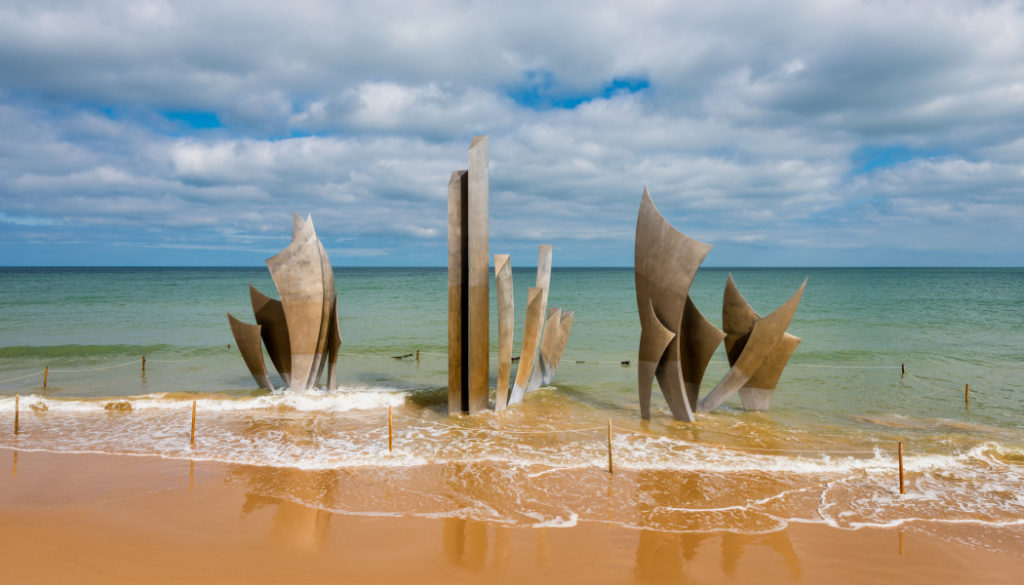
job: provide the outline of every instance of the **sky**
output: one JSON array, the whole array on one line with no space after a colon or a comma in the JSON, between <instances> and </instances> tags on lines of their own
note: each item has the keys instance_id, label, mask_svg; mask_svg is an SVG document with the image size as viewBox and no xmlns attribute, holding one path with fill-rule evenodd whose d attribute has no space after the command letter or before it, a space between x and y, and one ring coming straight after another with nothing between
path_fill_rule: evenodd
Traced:
<instances>
[{"instance_id":1,"label":"sky","mask_svg":"<svg viewBox=\"0 0 1024 585\"><path fill-rule=\"evenodd\" d=\"M681 232L714 245L704 266L1023 266L1024 254L1024 7L1021 2L868 1L685 2L681 1L483 2L461 1L288 2L0 0L0 265L259 265L290 242L291 211L311 215L334 266L446 266L447 186L451 171L467 167L467 149L474 134L490 135L490 253L511 253L514 266L534 266L539 243L554 244L554 266L631 266L637 209L645 185L663 215Z\"/></svg>"}]
</instances>

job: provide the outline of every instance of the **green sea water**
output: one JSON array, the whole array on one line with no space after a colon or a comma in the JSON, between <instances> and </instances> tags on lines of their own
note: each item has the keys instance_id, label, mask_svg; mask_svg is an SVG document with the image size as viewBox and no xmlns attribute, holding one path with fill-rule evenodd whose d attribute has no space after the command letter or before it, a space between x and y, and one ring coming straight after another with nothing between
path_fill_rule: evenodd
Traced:
<instances>
[{"instance_id":1,"label":"green sea water","mask_svg":"<svg viewBox=\"0 0 1024 585\"><path fill-rule=\"evenodd\" d=\"M253 323L247 285L278 296L265 268L0 268L0 414L14 412L14 393L20 394L22 433L0 435L0 446L23 449L128 453L312 469L395 469L413 475L436 465L468 466L470 476L506 475L509 469L545 475L567 473L583 485L605 465L602 429L610 418L617 432L613 444L637 499L649 498L650 474L662 474L654 484L672 483L677 475L720 478L703 496L709 513L730 505L737 493L763 493L772 504L750 504L743 522L709 518L700 528L764 530L793 519L856 527L949 518L1001 530L1024 529L1024 269L884 268L701 269L690 291L697 307L720 326L722 291L730 272L747 301L763 316L782 304L807 277L807 289L788 332L803 338L781 379L769 412L743 412L737 397L691 424L674 422L656 389L651 422L639 421L635 365L639 332L632 268L558 268L552 272L549 306L575 311L572 333L555 380L506 413L471 417L446 417L447 288L445 268L335 268L342 344L337 391L296 394L258 391L234 346L225 313ZM562 493L558 506L541 498L529 515L500 503L517 494L484 491L476 504L435 510L436 501L389 502L356 498L337 505L352 512L452 513L521 522L567 522L596 515L587 497ZM897 507L891 502L896 442L907 444L909 476L920 498ZM534 267L514 269L516 326L514 354L519 354L527 289L536 277ZM688 519L605 512L617 522L644 527L688 529ZM192 400L199 401L201 439L193 451L183 438ZM721 346L704 376L708 392L728 369ZM384 421L389 404L396 414L395 453L387 453ZM495 302L491 302L492 355L497 354Z\"/></svg>"},{"instance_id":2,"label":"green sea water","mask_svg":"<svg viewBox=\"0 0 1024 585\"><path fill-rule=\"evenodd\" d=\"M962 416L1018 430L1024 422L1024 270L1012 269L703 269L690 291L700 310L720 325L721 296L727 274L732 273L742 293L760 314L767 314L789 297L806 277L809 285L789 331L804 338L782 380L773 410L779 413L813 411L829 417L915 410L920 401L935 415ZM268 272L261 268L49 268L0 270L0 380L50 367L49 393L59 397L120 396L156 391L229 392L252 389L253 383L234 349L225 313L253 322L246 286L250 284L276 297ZM340 325L344 341L341 374L345 383L423 390L446 385L445 360L436 358L447 351L446 274L445 269L358 269L336 269ZM575 311L573 330L556 384L578 398L626 412L635 406L635 370L618 366L623 360L635 361L639 330L631 269L556 269L548 305ZM517 341L521 339L526 291L535 276L532 268L516 268ZM142 358L150 360L147 380L113 369L102 375L81 371ZM725 370L724 350L720 348L706 377L713 384ZM2 392L41 386L41 378L1 384ZM972 384L975 411L963 413L963 384ZM422 351L419 369L413 360L380 359ZM187 364L168 377L160 360ZM496 354L496 320L492 301L492 349ZM905 364L913 377L900 379L900 365Z\"/></svg>"}]
</instances>

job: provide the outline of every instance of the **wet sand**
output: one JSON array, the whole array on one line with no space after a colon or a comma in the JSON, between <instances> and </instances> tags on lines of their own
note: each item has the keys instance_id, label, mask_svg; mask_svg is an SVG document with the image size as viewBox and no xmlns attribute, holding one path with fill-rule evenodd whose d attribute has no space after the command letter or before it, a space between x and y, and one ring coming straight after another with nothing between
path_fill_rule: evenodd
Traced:
<instances>
[{"instance_id":1,"label":"wet sand","mask_svg":"<svg viewBox=\"0 0 1024 585\"><path fill-rule=\"evenodd\" d=\"M784 530L765 534L675 533L633 529L600 522L583 522L571 527L519 527L464 519L342 515L297 502L314 502L322 474L334 473L333 481L344 483L350 471L298 472L283 477L269 468L118 455L72 455L0 449L6 471L0 474L0 574L7 583L431 583L495 582L504 583L823 583L1018 583L1024 567L1024 543L1001 540L992 552L984 541L970 545L934 532L909 528L842 530L820 525L792 524ZM273 493L301 493L294 501L253 487L263 482L283 482ZM986 538L1000 541L998 529Z\"/></svg>"}]
</instances>

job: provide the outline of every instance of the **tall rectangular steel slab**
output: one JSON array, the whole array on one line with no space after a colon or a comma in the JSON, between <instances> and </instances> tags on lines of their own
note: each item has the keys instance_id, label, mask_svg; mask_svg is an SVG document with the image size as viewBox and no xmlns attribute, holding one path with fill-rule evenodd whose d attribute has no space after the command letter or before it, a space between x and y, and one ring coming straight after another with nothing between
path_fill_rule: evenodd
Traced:
<instances>
[{"instance_id":1,"label":"tall rectangular steel slab","mask_svg":"<svg viewBox=\"0 0 1024 585\"><path fill-rule=\"evenodd\" d=\"M469 149L469 157L467 226L469 303L468 344L469 367L468 372L468 412L473 413L487 409L489 388L489 357L490 343L489 320L489 285L490 279L489 260L489 205L488 136L474 136Z\"/></svg>"},{"instance_id":2,"label":"tall rectangular steel slab","mask_svg":"<svg viewBox=\"0 0 1024 585\"><path fill-rule=\"evenodd\" d=\"M449 414L460 412L475 413L488 407L489 383L489 281L489 214L488 141L487 136L475 136L469 146L469 170L453 172L449 184L449 254Z\"/></svg>"},{"instance_id":3,"label":"tall rectangular steel slab","mask_svg":"<svg viewBox=\"0 0 1024 585\"><path fill-rule=\"evenodd\" d=\"M466 318L468 280L467 279L468 260L466 240L468 233L466 226L468 218L465 212L468 194L467 170L452 172L448 188L448 346L448 413L453 414L468 410L468 401L463 403L464 385L468 377L465 370L469 362L464 360L464 348L468 338L464 334L464 329L468 322Z\"/></svg>"},{"instance_id":4,"label":"tall rectangular steel slab","mask_svg":"<svg viewBox=\"0 0 1024 585\"><path fill-rule=\"evenodd\" d=\"M505 409L507 405L511 370L511 363L514 327L514 306L513 283L509 254L496 254L494 257L496 293L498 309L498 370L495 393L495 410L500 411Z\"/></svg>"}]
</instances>

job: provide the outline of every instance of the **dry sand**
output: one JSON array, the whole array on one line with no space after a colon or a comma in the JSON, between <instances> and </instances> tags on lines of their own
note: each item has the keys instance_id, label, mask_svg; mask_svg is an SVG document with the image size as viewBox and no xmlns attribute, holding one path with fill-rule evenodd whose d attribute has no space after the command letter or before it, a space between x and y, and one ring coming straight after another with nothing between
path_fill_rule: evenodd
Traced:
<instances>
[{"instance_id":1,"label":"dry sand","mask_svg":"<svg viewBox=\"0 0 1024 585\"><path fill-rule=\"evenodd\" d=\"M793 525L782 531L755 536L728 533L680 534L638 530L592 522L569 527L526 528L463 519L339 515L250 490L261 476L276 477L263 468L143 457L0 451L7 471L0 474L0 573L3 583L447 583L758 583L1020 583L1024 572L1024 542L1001 542L994 553L984 543L969 545L933 532L911 529L842 530L820 525ZM255 482L230 481L241 471Z\"/></svg>"}]
</instances>

